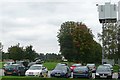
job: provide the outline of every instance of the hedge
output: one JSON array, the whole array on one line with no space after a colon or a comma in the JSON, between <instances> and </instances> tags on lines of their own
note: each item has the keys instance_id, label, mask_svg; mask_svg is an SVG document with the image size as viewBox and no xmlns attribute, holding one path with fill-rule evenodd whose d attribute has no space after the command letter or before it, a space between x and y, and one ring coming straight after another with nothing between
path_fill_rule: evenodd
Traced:
<instances>
[{"instance_id":1,"label":"hedge","mask_svg":"<svg viewBox=\"0 0 120 80\"><path fill-rule=\"evenodd\" d=\"M78 78L78 79L73 79L73 78L40 78L40 77L18 77L18 76L11 76L9 77L9 76L4 76L4 77L3 76L1 80L99 80L99 79L81 79L81 78ZM112 79L112 80L116 80L116 79ZM104 80L103 78L102 80ZM101 80L101 79L100 79ZM110 80L110 79L109 79Z\"/></svg>"}]
</instances>

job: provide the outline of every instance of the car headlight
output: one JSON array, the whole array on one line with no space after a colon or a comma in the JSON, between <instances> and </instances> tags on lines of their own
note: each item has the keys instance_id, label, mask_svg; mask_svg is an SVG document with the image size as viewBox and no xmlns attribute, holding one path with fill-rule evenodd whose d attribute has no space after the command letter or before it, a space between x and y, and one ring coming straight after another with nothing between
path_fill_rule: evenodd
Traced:
<instances>
[{"instance_id":1,"label":"car headlight","mask_svg":"<svg viewBox=\"0 0 120 80\"><path fill-rule=\"evenodd\" d=\"M99 75L99 73L96 73L96 75Z\"/></svg>"}]
</instances>

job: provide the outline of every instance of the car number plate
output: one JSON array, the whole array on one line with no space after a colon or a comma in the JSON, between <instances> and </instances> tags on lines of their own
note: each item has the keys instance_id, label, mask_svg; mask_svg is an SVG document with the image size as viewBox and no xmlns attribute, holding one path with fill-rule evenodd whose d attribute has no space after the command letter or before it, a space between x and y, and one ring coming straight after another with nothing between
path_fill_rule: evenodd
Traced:
<instances>
[{"instance_id":1,"label":"car number plate","mask_svg":"<svg viewBox=\"0 0 120 80\"><path fill-rule=\"evenodd\" d=\"M34 74L32 73L34 72L29 72L30 75Z\"/></svg>"},{"instance_id":2,"label":"car number plate","mask_svg":"<svg viewBox=\"0 0 120 80\"><path fill-rule=\"evenodd\" d=\"M81 71L77 72L80 73L84 73Z\"/></svg>"},{"instance_id":3,"label":"car number plate","mask_svg":"<svg viewBox=\"0 0 120 80\"><path fill-rule=\"evenodd\" d=\"M7 72L7 74L12 74L12 72Z\"/></svg>"},{"instance_id":4,"label":"car number plate","mask_svg":"<svg viewBox=\"0 0 120 80\"><path fill-rule=\"evenodd\" d=\"M60 76L60 74L55 74L55 76Z\"/></svg>"},{"instance_id":5,"label":"car number plate","mask_svg":"<svg viewBox=\"0 0 120 80\"><path fill-rule=\"evenodd\" d=\"M107 78L107 76L99 76L102 78Z\"/></svg>"}]
</instances>

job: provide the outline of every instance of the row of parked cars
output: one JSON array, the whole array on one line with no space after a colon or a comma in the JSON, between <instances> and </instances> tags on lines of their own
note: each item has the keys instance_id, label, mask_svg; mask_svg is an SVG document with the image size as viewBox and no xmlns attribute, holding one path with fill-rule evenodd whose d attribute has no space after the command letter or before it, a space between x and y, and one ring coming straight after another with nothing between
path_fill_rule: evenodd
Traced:
<instances>
[{"instance_id":1,"label":"row of parked cars","mask_svg":"<svg viewBox=\"0 0 120 80\"><path fill-rule=\"evenodd\" d=\"M72 78L92 78L92 73L95 73L95 78L108 78L112 79L113 71L112 65L108 64L106 64L100 65L96 68L95 64L88 64L84 66L83 66L80 64L73 64L70 68L67 64L63 63L58 63L54 69L49 73L51 77L64 77L68 78L72 76L74 77ZM23 66L25 65L18 64L14 63L16 64L10 64L5 66L4 69L4 75L12 75L25 76L23 75L28 76L32 76L47 77L48 75L48 70L47 68L42 65L44 64L34 64L28 67ZM120 77L120 70L119 68L118 77L119 79Z\"/></svg>"}]
</instances>

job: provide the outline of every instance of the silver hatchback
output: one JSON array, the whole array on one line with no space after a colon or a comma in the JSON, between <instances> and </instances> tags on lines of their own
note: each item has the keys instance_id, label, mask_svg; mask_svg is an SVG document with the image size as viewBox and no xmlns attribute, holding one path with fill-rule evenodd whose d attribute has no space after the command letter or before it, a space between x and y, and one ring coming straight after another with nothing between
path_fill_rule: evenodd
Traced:
<instances>
[{"instance_id":1,"label":"silver hatchback","mask_svg":"<svg viewBox=\"0 0 120 80\"><path fill-rule=\"evenodd\" d=\"M113 76L112 71L110 68L110 67L103 65L102 65L98 66L98 67L95 74L95 78L107 78L112 79L112 74Z\"/></svg>"}]
</instances>

